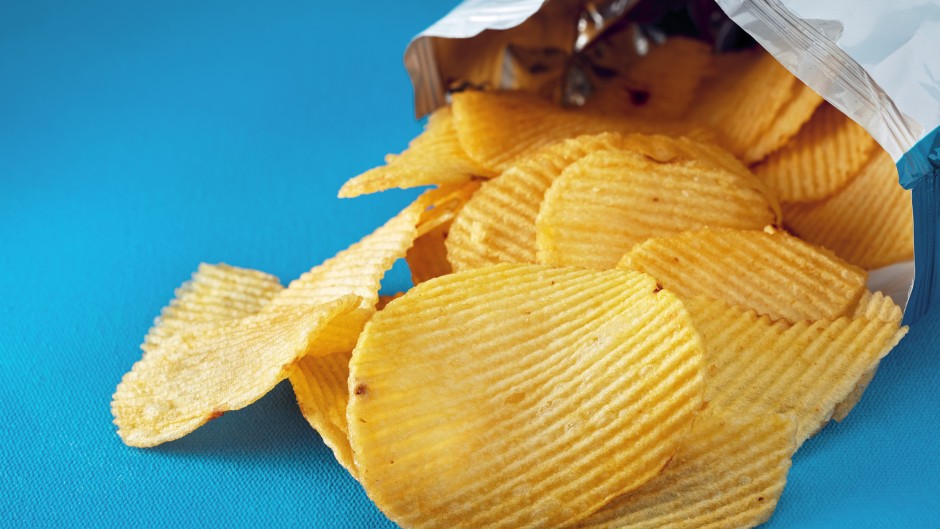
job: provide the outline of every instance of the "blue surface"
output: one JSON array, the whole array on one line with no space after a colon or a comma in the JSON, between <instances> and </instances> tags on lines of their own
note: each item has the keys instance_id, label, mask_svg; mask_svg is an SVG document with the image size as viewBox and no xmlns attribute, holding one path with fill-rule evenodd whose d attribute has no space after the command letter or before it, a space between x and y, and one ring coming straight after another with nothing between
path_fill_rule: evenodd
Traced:
<instances>
[{"instance_id":1,"label":"blue surface","mask_svg":"<svg viewBox=\"0 0 940 529\"><path fill-rule=\"evenodd\" d=\"M402 148L421 127L413 121L410 86L400 61L408 39L448 10L449 5L415 1L357 3L355 19L339 5L302 2L91 2L7 2L0 4L0 436L0 525L27 527L391 527L303 420L285 383L250 408L227 414L182 440L149 450L126 448L114 433L108 404L115 385L140 354L137 346L157 312L202 260L264 269L288 280L373 229L415 195L405 191L347 201L334 198L341 181L381 162L384 153ZM846 423L825 429L798 453L781 505L769 527L831 528L938 527L940 486L940 362L934 310L886 361L863 401ZM388 286L392 291L408 283L400 269Z\"/></svg>"}]
</instances>

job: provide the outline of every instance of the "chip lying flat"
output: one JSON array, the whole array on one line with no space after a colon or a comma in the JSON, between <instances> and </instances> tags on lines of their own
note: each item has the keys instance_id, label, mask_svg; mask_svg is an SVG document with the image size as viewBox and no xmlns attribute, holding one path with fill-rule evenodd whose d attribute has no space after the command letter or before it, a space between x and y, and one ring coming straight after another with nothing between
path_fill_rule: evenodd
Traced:
<instances>
[{"instance_id":1,"label":"chip lying flat","mask_svg":"<svg viewBox=\"0 0 940 529\"><path fill-rule=\"evenodd\" d=\"M864 129L831 105L826 104L819 107L810 120L789 143L754 168L755 174L777 192L778 199L784 202L809 202L824 199L842 188L861 170L876 145L873 139Z\"/></svg>"},{"instance_id":2,"label":"chip lying flat","mask_svg":"<svg viewBox=\"0 0 940 529\"><path fill-rule=\"evenodd\" d=\"M496 178L485 183L457 215L446 242L448 257L455 270L460 271L503 262L532 263L536 261L536 219L546 191L566 167L590 153L606 150L630 150L663 162L700 159L746 178L753 179L748 169L729 153L713 145L682 138L677 139L655 135L603 133L595 135L585 135L563 141L537 150Z\"/></svg>"},{"instance_id":3,"label":"chip lying flat","mask_svg":"<svg viewBox=\"0 0 940 529\"><path fill-rule=\"evenodd\" d=\"M754 527L768 520L773 512L784 488L791 463L791 455L795 450L793 421L782 415L742 416L711 408L696 420L688 441L660 475L640 489L616 499L570 529L734 529Z\"/></svg>"},{"instance_id":4,"label":"chip lying flat","mask_svg":"<svg viewBox=\"0 0 940 529\"><path fill-rule=\"evenodd\" d=\"M146 353L121 380L113 397L112 410L120 437L130 446L148 447L179 438L225 412L242 408L262 397L287 376L290 366L306 353L321 331L336 317L354 310L361 300L357 296L349 295L327 303L290 310L271 310L241 319L201 324L181 330Z\"/></svg>"},{"instance_id":5,"label":"chip lying flat","mask_svg":"<svg viewBox=\"0 0 940 529\"><path fill-rule=\"evenodd\" d=\"M761 182L751 175L743 176L700 161L658 161L634 152L607 150L589 155L568 166L547 192L536 221L538 262L556 265L584 266L601 269L614 267L633 246L648 239L705 227L722 228L757 229L780 222L779 207Z\"/></svg>"},{"instance_id":6,"label":"chip lying flat","mask_svg":"<svg viewBox=\"0 0 940 529\"><path fill-rule=\"evenodd\" d=\"M866 269L873 269L913 258L913 220L911 192L900 187L896 167L888 154L878 147L858 175L853 178L846 187L834 195L820 202L805 204L788 204L784 206L786 224L795 234L808 241L828 248L844 259Z\"/></svg>"},{"instance_id":7,"label":"chip lying flat","mask_svg":"<svg viewBox=\"0 0 940 529\"><path fill-rule=\"evenodd\" d=\"M764 231L752 231L725 229L703 230L650 240L636 246L624 257L619 266L649 273L679 295L687 298L702 295L724 300L732 304L753 309L774 319L784 318L792 322L841 317L852 308L865 290L866 275L864 271L843 261L825 249L815 247L781 231L769 228Z\"/></svg>"},{"instance_id":8,"label":"chip lying flat","mask_svg":"<svg viewBox=\"0 0 940 529\"><path fill-rule=\"evenodd\" d=\"M701 342L681 302L648 276L628 271L605 271L504 264L446 276L422 283L375 315L364 332L351 360L349 418L350 438L361 481L371 499L391 518L405 527L549 527L583 518L612 498L637 487L656 475L680 446L702 401Z\"/></svg>"},{"instance_id":9,"label":"chip lying flat","mask_svg":"<svg viewBox=\"0 0 940 529\"><path fill-rule=\"evenodd\" d=\"M770 413L792 413L797 421L797 445L802 444L830 419L836 406L850 395L856 385L903 337L908 328L899 328L898 323L847 317L831 320L801 321L791 325L783 321L772 322L767 316L758 316L754 311L728 305L722 301L697 298L686 301L686 305L706 344L706 401L735 414L752 416Z\"/></svg>"},{"instance_id":10,"label":"chip lying flat","mask_svg":"<svg viewBox=\"0 0 940 529\"><path fill-rule=\"evenodd\" d=\"M145 338L141 347L145 352L157 347L179 331L197 324L245 317L257 312L283 289L277 277L255 270L234 267L223 264L214 265L202 263L190 281L184 284L176 290L176 297L168 306L164 308Z\"/></svg>"},{"instance_id":11,"label":"chip lying flat","mask_svg":"<svg viewBox=\"0 0 940 529\"><path fill-rule=\"evenodd\" d=\"M428 185L457 184L469 181L476 177L488 178L496 174L468 158L458 141L450 107L443 107L433 113L429 118L426 130L412 141L407 149L399 155L387 155L386 165L372 169L346 182L339 191L339 198L349 198L394 188L409 188Z\"/></svg>"},{"instance_id":12,"label":"chip lying flat","mask_svg":"<svg viewBox=\"0 0 940 529\"><path fill-rule=\"evenodd\" d=\"M452 107L459 140L468 155L482 165L494 171L505 171L534 149L580 135L607 132L632 133L656 133L674 136L683 135L705 140L712 140L712 133L700 127L684 123L659 120L649 121L623 115L604 114L563 108L529 94L517 92L488 92L464 91L453 95Z\"/></svg>"}]
</instances>

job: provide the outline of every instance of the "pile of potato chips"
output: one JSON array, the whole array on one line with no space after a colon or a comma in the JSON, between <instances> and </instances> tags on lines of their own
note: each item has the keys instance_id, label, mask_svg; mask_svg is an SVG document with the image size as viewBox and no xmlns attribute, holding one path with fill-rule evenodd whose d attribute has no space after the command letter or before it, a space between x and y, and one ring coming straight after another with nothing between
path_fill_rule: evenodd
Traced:
<instances>
[{"instance_id":1,"label":"pile of potato chips","mask_svg":"<svg viewBox=\"0 0 940 529\"><path fill-rule=\"evenodd\" d=\"M770 517L783 490L793 453L831 419L843 419L862 395L880 361L902 338L901 311L888 296L866 290L867 270L912 258L911 196L898 186L892 161L861 128L828 105L764 53L756 50L714 55L696 41L672 38L599 90L583 110L564 109L524 93L462 92L430 117L426 130L403 152L342 186L341 198L398 187L435 186L371 234L288 285L260 271L205 264L181 287L143 341L144 356L120 382L111 404L119 434L127 445L148 447L179 438L228 410L244 407L289 378L304 416L382 511L403 527L566 527L645 528L754 527ZM409 263L416 287L395 297L378 296L383 275L401 257Z\"/></svg>"}]
</instances>

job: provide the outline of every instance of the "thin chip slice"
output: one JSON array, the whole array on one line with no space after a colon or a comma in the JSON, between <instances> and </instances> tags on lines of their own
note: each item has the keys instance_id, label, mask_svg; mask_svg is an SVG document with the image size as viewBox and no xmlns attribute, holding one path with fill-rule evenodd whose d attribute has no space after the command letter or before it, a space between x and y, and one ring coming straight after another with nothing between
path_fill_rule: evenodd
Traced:
<instances>
[{"instance_id":1,"label":"thin chip slice","mask_svg":"<svg viewBox=\"0 0 940 529\"><path fill-rule=\"evenodd\" d=\"M349 295L320 305L269 311L239 319L201 324L181 330L146 353L121 380L113 397L112 410L120 437L130 446L148 447L179 438L225 412L247 406L269 392L277 383L286 378L291 367L308 349L331 320L356 308L361 300L357 296Z\"/></svg>"},{"instance_id":2,"label":"thin chip slice","mask_svg":"<svg viewBox=\"0 0 940 529\"><path fill-rule=\"evenodd\" d=\"M616 499L570 529L731 529L755 527L770 518L783 491L791 464L791 456L795 449L793 420L781 415L740 416L712 407L695 421L689 440L660 475L640 489Z\"/></svg>"},{"instance_id":3,"label":"thin chip slice","mask_svg":"<svg viewBox=\"0 0 940 529\"><path fill-rule=\"evenodd\" d=\"M578 269L506 264L449 275L420 284L376 315L366 329L351 359L349 419L351 443L362 483L371 499L393 520L405 527L551 527L582 518L614 497L641 485L657 474L682 443L702 402L701 342L679 299L644 274L617 270L600 272Z\"/></svg>"},{"instance_id":4,"label":"thin chip slice","mask_svg":"<svg viewBox=\"0 0 940 529\"><path fill-rule=\"evenodd\" d=\"M900 187L896 167L888 154L877 147L860 173L851 180L847 186L833 196L817 203L784 205L786 224L795 234L808 241L828 248L847 261L869 270L912 259L913 255L913 220L911 192Z\"/></svg>"},{"instance_id":5,"label":"thin chip slice","mask_svg":"<svg viewBox=\"0 0 940 529\"><path fill-rule=\"evenodd\" d=\"M716 76L707 79L702 96L693 104L688 116L690 120L701 122L714 128L719 134L722 145L747 163L753 163L760 159L747 155L750 148L771 126L778 114L794 96L793 87L798 81L768 53L761 49L726 53L715 56Z\"/></svg>"},{"instance_id":6,"label":"thin chip slice","mask_svg":"<svg viewBox=\"0 0 940 529\"><path fill-rule=\"evenodd\" d=\"M752 175L743 176L700 161L658 161L635 152L607 150L590 154L568 166L547 192L536 221L538 262L556 265L581 266L602 269L615 267L620 259L635 245L648 239L706 227L721 228L758 229L780 222L779 207L761 182Z\"/></svg>"},{"instance_id":7,"label":"thin chip slice","mask_svg":"<svg viewBox=\"0 0 940 529\"><path fill-rule=\"evenodd\" d=\"M864 166L876 145L873 139L864 129L831 105L825 104L816 110L809 122L804 125L790 142L754 168L754 173L776 192L779 200L786 202L812 202L828 197L844 187Z\"/></svg>"},{"instance_id":8,"label":"thin chip slice","mask_svg":"<svg viewBox=\"0 0 940 529\"><path fill-rule=\"evenodd\" d=\"M301 410L305 418L320 435L324 442L333 452L338 462L356 478L358 473L353 460L352 450L349 442L346 410L349 399L348 386L350 352L341 352L319 357L309 356L302 358L290 372L289 378Z\"/></svg>"},{"instance_id":9,"label":"thin chip slice","mask_svg":"<svg viewBox=\"0 0 940 529\"><path fill-rule=\"evenodd\" d=\"M729 305L722 301L697 298L685 302L706 345L706 401L737 415L760 415L768 413L789 413L795 416L797 424L797 444L801 444L829 420L836 406L847 398L861 379L897 344L907 331L896 323L847 317L831 320L801 321L791 325L783 321L772 322L767 316L758 316L754 311Z\"/></svg>"},{"instance_id":10,"label":"thin chip slice","mask_svg":"<svg viewBox=\"0 0 940 529\"><path fill-rule=\"evenodd\" d=\"M468 157L458 141L450 107L443 107L430 115L425 131L411 142L408 148L399 155L387 155L385 165L372 169L346 182L339 191L339 198L350 198L395 188L409 188L430 185L460 184L476 178L494 177L495 173L478 164Z\"/></svg>"},{"instance_id":11,"label":"thin chip slice","mask_svg":"<svg viewBox=\"0 0 940 529\"><path fill-rule=\"evenodd\" d=\"M751 173L733 155L713 145L682 138L677 139L654 135L602 133L569 139L538 150L496 178L485 183L458 214L451 228L446 242L448 258L455 270L460 271L503 262L532 263L536 262L536 219L546 191L566 167L590 153L611 149L631 150L661 161L676 161L701 159L747 178Z\"/></svg>"},{"instance_id":12,"label":"thin chip slice","mask_svg":"<svg viewBox=\"0 0 940 529\"><path fill-rule=\"evenodd\" d=\"M811 88L797 79L793 85L791 97L779 112L768 128L754 142L749 145L743 155L743 159L751 163L765 159L769 155L783 147L788 141L792 139L811 118L816 110L824 101L822 97Z\"/></svg>"},{"instance_id":13,"label":"thin chip slice","mask_svg":"<svg viewBox=\"0 0 940 529\"><path fill-rule=\"evenodd\" d=\"M413 283L416 285L433 278L452 273L453 269L447 258L447 252L445 242L452 223L448 222L439 225L416 239L413 246L409 249L406 255L406 260L410 269Z\"/></svg>"},{"instance_id":14,"label":"thin chip slice","mask_svg":"<svg viewBox=\"0 0 940 529\"><path fill-rule=\"evenodd\" d=\"M382 310L390 302L403 296L405 292L398 292L392 295L380 295L379 300L376 305L376 310Z\"/></svg>"},{"instance_id":15,"label":"thin chip slice","mask_svg":"<svg viewBox=\"0 0 940 529\"><path fill-rule=\"evenodd\" d=\"M712 133L700 126L662 120L648 121L623 115L597 113L563 108L530 94L518 92L487 92L468 91L454 94L452 105L458 137L467 154L481 165L501 173L537 148L580 135L607 132L630 133L655 133L677 136L683 135L704 140L714 139Z\"/></svg>"},{"instance_id":16,"label":"thin chip slice","mask_svg":"<svg viewBox=\"0 0 940 529\"><path fill-rule=\"evenodd\" d=\"M686 298L704 295L746 308L752 308L775 319L783 318L792 322L838 317L847 314L854 306L865 290L866 275L864 271L843 261L830 252L807 243L782 231L768 228L764 231L721 229L693 231L674 236L654 239L638 245L621 261L620 266L649 273L670 289Z\"/></svg>"},{"instance_id":17,"label":"thin chip slice","mask_svg":"<svg viewBox=\"0 0 940 529\"><path fill-rule=\"evenodd\" d=\"M283 289L277 277L260 271L219 264L214 265L202 263L189 281L185 283L176 290L176 297L168 306L164 308L145 338L141 347L145 352L156 348L180 330L202 323L240 318L256 313L278 293Z\"/></svg>"}]
</instances>

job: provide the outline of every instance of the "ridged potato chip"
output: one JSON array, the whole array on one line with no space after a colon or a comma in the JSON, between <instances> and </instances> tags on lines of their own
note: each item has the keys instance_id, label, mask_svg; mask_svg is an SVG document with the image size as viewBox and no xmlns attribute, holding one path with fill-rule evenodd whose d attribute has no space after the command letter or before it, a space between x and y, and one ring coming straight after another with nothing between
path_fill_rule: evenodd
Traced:
<instances>
[{"instance_id":1,"label":"ridged potato chip","mask_svg":"<svg viewBox=\"0 0 940 529\"><path fill-rule=\"evenodd\" d=\"M348 422L355 461L368 496L393 520L406 527L551 527L583 518L614 497L638 487L657 474L682 443L702 402L701 341L678 298L659 287L651 277L631 271L604 271L505 264L448 275L420 284L372 318L353 354L350 368Z\"/></svg>"},{"instance_id":2,"label":"ridged potato chip","mask_svg":"<svg viewBox=\"0 0 940 529\"><path fill-rule=\"evenodd\" d=\"M798 236L812 243L826 247L845 260L868 270L912 259L913 255L913 220L911 192L899 186L897 168L888 154L877 147L859 174L852 179L845 188L823 201L804 204L784 204L785 224Z\"/></svg>"},{"instance_id":3,"label":"ridged potato chip","mask_svg":"<svg viewBox=\"0 0 940 529\"><path fill-rule=\"evenodd\" d=\"M843 261L827 250L816 247L781 231L768 228L764 231L721 229L709 229L649 240L636 246L624 257L619 266L649 273L663 283L665 287L686 298L702 295L724 300L732 304L753 309L774 319L784 318L792 322L840 317L851 310L865 290L866 275L864 271Z\"/></svg>"},{"instance_id":4,"label":"ridged potato chip","mask_svg":"<svg viewBox=\"0 0 940 529\"><path fill-rule=\"evenodd\" d=\"M706 227L721 228L759 229L780 222L779 206L760 181L752 175L743 176L700 161L659 161L635 152L609 150L590 154L572 164L556 179L547 192L537 218L537 255L539 262L555 265L582 266L601 269L615 267L620 259L635 245L648 239Z\"/></svg>"},{"instance_id":5,"label":"ridged potato chip","mask_svg":"<svg viewBox=\"0 0 940 529\"><path fill-rule=\"evenodd\" d=\"M341 187L338 196L344 199L395 188L409 188L430 185L461 184L476 178L488 178L497 174L471 160L464 151L458 140L450 107L441 107L429 117L425 131L413 140L407 149L398 155L387 155L385 165L375 168L349 180Z\"/></svg>"},{"instance_id":6,"label":"ridged potato chip","mask_svg":"<svg viewBox=\"0 0 940 529\"><path fill-rule=\"evenodd\" d=\"M766 316L758 316L754 311L729 305L722 301L695 298L686 301L686 305L706 345L706 399L709 403L737 415L759 415L769 413L789 413L795 416L797 424L797 444L801 445L830 419L836 406L850 395L856 385L903 337L907 328L899 328L898 323L847 317L798 322L792 325L784 321L772 321Z\"/></svg>"},{"instance_id":7,"label":"ridged potato chip","mask_svg":"<svg viewBox=\"0 0 940 529\"><path fill-rule=\"evenodd\" d=\"M416 285L433 278L452 273L453 269L447 258L447 251L445 243L452 223L448 222L438 226L416 239L413 245L406 254L406 260L411 272L412 282Z\"/></svg>"},{"instance_id":8,"label":"ridged potato chip","mask_svg":"<svg viewBox=\"0 0 940 529\"><path fill-rule=\"evenodd\" d=\"M467 154L481 165L499 172L506 170L535 149L566 139L586 134L596 134L604 132L662 134L673 136L683 135L702 140L713 140L713 134L707 129L686 123L659 120L649 121L623 115L590 112L582 110L566 109L530 94L518 92L488 92L466 91L454 94L452 106L458 137Z\"/></svg>"},{"instance_id":9,"label":"ridged potato chip","mask_svg":"<svg viewBox=\"0 0 940 529\"><path fill-rule=\"evenodd\" d=\"M828 197L844 187L864 166L877 144L863 128L829 104L824 104L817 109L812 117L792 140L754 168L754 173L776 192L778 199L784 202L812 202Z\"/></svg>"},{"instance_id":10,"label":"ridged potato chip","mask_svg":"<svg viewBox=\"0 0 940 529\"><path fill-rule=\"evenodd\" d=\"M307 356L299 360L290 372L289 378L302 413L311 426L319 433L324 442L333 452L338 462L349 471L353 477L357 477L358 473L353 459L352 450L349 442L346 410L349 399L348 383L350 352L342 352L323 356Z\"/></svg>"},{"instance_id":11,"label":"ridged potato chip","mask_svg":"<svg viewBox=\"0 0 940 529\"><path fill-rule=\"evenodd\" d=\"M753 527L769 520L783 491L791 464L791 456L795 449L793 421L786 416L773 414L755 417L734 414L712 407L696 420L688 441L660 475L640 489L616 499L570 529L728 529Z\"/></svg>"},{"instance_id":12,"label":"ridged potato chip","mask_svg":"<svg viewBox=\"0 0 940 529\"><path fill-rule=\"evenodd\" d=\"M239 409L259 399L287 376L292 365L306 353L321 331L336 317L354 310L361 301L356 295L347 295L326 303L284 310L267 310L245 318L200 324L181 330L145 354L122 379L113 397L112 410L120 437L130 446L148 447L179 438L227 411Z\"/></svg>"},{"instance_id":13,"label":"ridged potato chip","mask_svg":"<svg viewBox=\"0 0 940 529\"><path fill-rule=\"evenodd\" d=\"M686 139L655 135L603 133L576 137L537 150L496 178L485 183L458 214L451 228L446 243L449 259L456 272L503 262L532 263L536 261L536 219L546 191L566 167L590 153L606 150L630 150L661 161L683 161L700 159L746 178L754 179L747 168L731 154L713 145Z\"/></svg>"},{"instance_id":14,"label":"ridged potato chip","mask_svg":"<svg viewBox=\"0 0 940 529\"><path fill-rule=\"evenodd\" d=\"M767 129L752 143L748 146L743 155L742 159L751 163L766 159L768 155L777 151L796 135L811 118L815 111L823 102L823 98L809 87L797 79L794 83L790 99L780 110Z\"/></svg>"}]
</instances>

